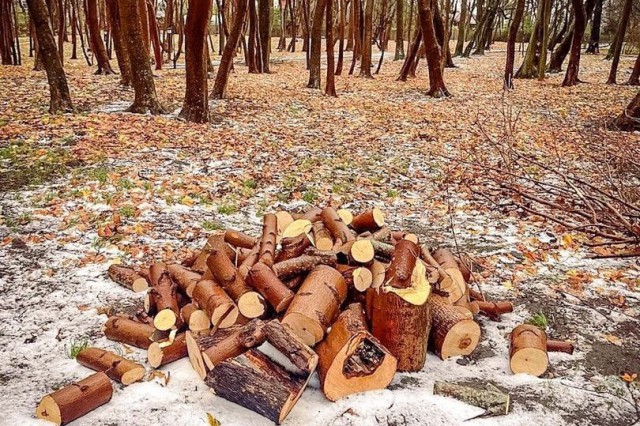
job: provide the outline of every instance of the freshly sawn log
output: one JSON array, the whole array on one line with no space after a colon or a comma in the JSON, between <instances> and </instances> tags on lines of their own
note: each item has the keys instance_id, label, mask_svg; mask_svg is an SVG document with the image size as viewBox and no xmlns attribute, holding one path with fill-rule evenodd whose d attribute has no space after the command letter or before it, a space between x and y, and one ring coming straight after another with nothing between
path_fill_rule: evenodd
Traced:
<instances>
[{"instance_id":1,"label":"freshly sawn log","mask_svg":"<svg viewBox=\"0 0 640 426\"><path fill-rule=\"evenodd\" d=\"M95 371L105 372L108 377L125 385L129 385L142 379L145 373L145 368L141 365L113 353L97 348L90 347L84 349L77 354L76 359L80 364Z\"/></svg>"},{"instance_id":2,"label":"freshly sawn log","mask_svg":"<svg viewBox=\"0 0 640 426\"><path fill-rule=\"evenodd\" d=\"M76 383L71 384L44 397L40 402L36 410L36 417L53 423L59 425L63 425L81 417L109 401L111 399L113 390L111 382L108 376L102 372L98 372Z\"/></svg>"}]
</instances>

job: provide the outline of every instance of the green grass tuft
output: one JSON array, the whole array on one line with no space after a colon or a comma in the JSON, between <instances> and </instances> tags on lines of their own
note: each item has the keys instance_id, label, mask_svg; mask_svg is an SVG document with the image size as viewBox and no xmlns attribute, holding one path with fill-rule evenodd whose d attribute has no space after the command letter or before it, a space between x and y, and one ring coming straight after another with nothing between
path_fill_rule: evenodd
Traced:
<instances>
[{"instance_id":1,"label":"green grass tuft","mask_svg":"<svg viewBox=\"0 0 640 426\"><path fill-rule=\"evenodd\" d=\"M67 353L68 357L72 359L76 358L77 356L80 352L88 347L88 338L84 337L83 338L77 339L72 340L71 345L68 350Z\"/></svg>"},{"instance_id":2,"label":"green grass tuft","mask_svg":"<svg viewBox=\"0 0 640 426\"><path fill-rule=\"evenodd\" d=\"M545 331L548 325L548 321L546 317L543 313L539 313L535 314L525 322L528 324L533 325Z\"/></svg>"}]
</instances>

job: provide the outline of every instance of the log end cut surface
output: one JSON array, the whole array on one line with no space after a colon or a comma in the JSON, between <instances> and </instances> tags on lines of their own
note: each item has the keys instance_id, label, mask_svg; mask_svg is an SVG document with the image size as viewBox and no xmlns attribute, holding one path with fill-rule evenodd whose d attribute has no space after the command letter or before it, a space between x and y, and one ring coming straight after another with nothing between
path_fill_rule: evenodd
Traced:
<instances>
[{"instance_id":1,"label":"log end cut surface","mask_svg":"<svg viewBox=\"0 0 640 426\"><path fill-rule=\"evenodd\" d=\"M542 375L547 370L548 364L548 356L546 352L537 348L523 348L516 351L511 358L510 365L511 370L514 374L523 373L529 374L538 377Z\"/></svg>"},{"instance_id":2,"label":"log end cut surface","mask_svg":"<svg viewBox=\"0 0 640 426\"><path fill-rule=\"evenodd\" d=\"M442 345L441 352L441 357L443 360L452 356L465 355L471 354L478 344L480 339L481 333L479 325L474 321L470 319L466 319L456 323L449 331L446 336Z\"/></svg>"}]
</instances>

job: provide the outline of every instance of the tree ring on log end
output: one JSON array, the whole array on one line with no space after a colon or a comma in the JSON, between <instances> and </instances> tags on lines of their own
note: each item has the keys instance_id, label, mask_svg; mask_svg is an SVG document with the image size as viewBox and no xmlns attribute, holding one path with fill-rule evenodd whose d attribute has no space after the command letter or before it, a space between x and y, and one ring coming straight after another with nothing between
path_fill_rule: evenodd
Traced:
<instances>
[{"instance_id":1,"label":"tree ring on log end","mask_svg":"<svg viewBox=\"0 0 640 426\"><path fill-rule=\"evenodd\" d=\"M480 327L474 320L466 319L456 323L448 332L442 345L441 352L441 357L443 360L452 356L463 355L467 355L471 354L478 344L480 339L481 332Z\"/></svg>"}]
</instances>

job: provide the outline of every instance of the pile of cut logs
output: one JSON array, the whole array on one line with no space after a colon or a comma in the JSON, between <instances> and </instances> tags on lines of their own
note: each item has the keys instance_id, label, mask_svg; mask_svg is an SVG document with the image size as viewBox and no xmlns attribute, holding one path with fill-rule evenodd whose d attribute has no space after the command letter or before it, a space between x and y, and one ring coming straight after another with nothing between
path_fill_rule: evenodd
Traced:
<instances>
[{"instance_id":1,"label":"pile of cut logs","mask_svg":"<svg viewBox=\"0 0 640 426\"><path fill-rule=\"evenodd\" d=\"M107 320L104 331L108 339L147 350L149 366L157 368L188 356L195 371L217 395L263 415L278 424L283 421L299 399L314 371L318 373L323 394L331 401L355 393L387 387L397 371L414 372L423 369L428 349L442 359L472 353L480 341L481 330L473 315L481 313L495 319L514 308L510 302L490 302L469 287L473 263L468 258L455 256L451 251L420 246L417 235L391 230L377 207L354 216L347 210L328 207L297 214L283 211L264 215L262 235L258 238L231 229L211 235L198 254L180 264L153 263L147 268L133 268L112 264L107 273L112 280L136 292L146 292L144 304L134 315L114 315ZM110 400L112 391L111 379L126 385L142 379L145 373L144 366L99 348L87 348L78 353L77 361L98 373L44 397L37 408L37 416L64 425ZM548 367L547 351L555 344L537 327L522 325L511 334L511 370L540 376ZM438 385L439 392L453 392L454 386ZM567 350L565 342L554 342Z\"/></svg>"}]
</instances>

